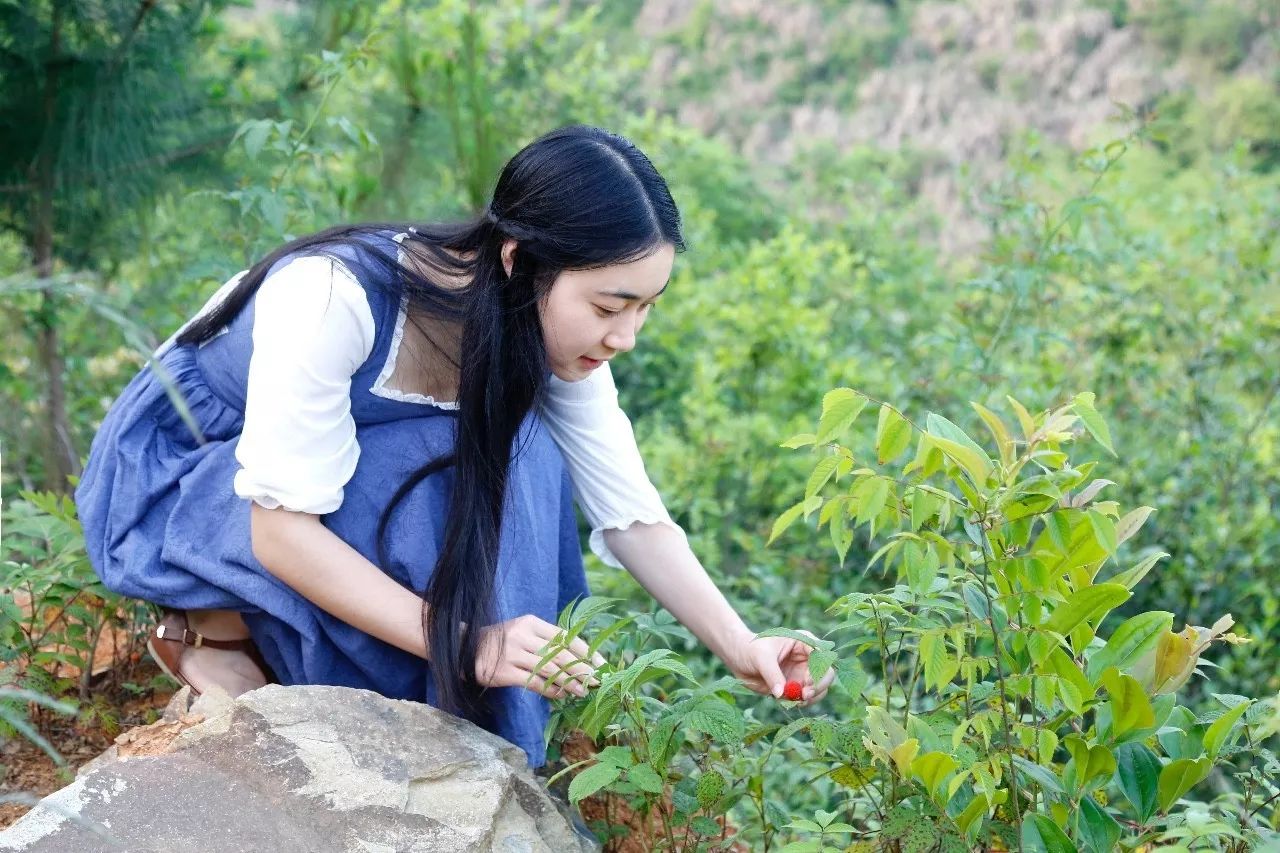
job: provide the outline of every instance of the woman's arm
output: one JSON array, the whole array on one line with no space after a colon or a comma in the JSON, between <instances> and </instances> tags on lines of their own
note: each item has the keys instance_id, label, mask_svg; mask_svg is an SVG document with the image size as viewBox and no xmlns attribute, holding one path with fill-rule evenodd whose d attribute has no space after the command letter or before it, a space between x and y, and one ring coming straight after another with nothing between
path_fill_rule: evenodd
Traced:
<instances>
[{"instance_id":1,"label":"woman's arm","mask_svg":"<svg viewBox=\"0 0 1280 853\"><path fill-rule=\"evenodd\" d=\"M649 524L637 522L624 529L606 529L603 535L610 550L647 591L721 660L733 666L734 654L743 644L751 641L754 635L718 589L679 532L666 524Z\"/></svg>"},{"instance_id":2,"label":"woman's arm","mask_svg":"<svg viewBox=\"0 0 1280 853\"><path fill-rule=\"evenodd\" d=\"M368 634L423 659L429 659L422 623L423 598L400 585L321 523L317 515L283 509L268 509L256 503L251 503L251 533L253 554L270 573L326 612Z\"/></svg>"},{"instance_id":3,"label":"woman's arm","mask_svg":"<svg viewBox=\"0 0 1280 853\"><path fill-rule=\"evenodd\" d=\"M801 686L800 701L806 707L823 699L836 674L832 667L818 680L814 680L809 670L810 645L796 639L781 637L757 638L732 608L708 576L679 531L666 524L634 523L625 530L606 529L603 534L610 549L641 584L649 592L719 658L744 685L756 692L782 698L786 682L795 681ZM812 632L800 630L812 638Z\"/></svg>"}]
</instances>

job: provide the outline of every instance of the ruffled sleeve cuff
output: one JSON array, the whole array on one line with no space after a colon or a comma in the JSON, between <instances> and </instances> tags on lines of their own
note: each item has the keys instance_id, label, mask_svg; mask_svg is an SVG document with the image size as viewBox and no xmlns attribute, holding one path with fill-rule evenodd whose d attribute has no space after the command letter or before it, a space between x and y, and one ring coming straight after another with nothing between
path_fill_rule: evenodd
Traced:
<instances>
[{"instance_id":1,"label":"ruffled sleeve cuff","mask_svg":"<svg viewBox=\"0 0 1280 853\"><path fill-rule=\"evenodd\" d=\"M234 476L233 485L235 494L268 509L282 508L288 511L324 515L335 511L342 505L344 491L340 488L330 494L307 494L271 486L255 481L247 469L242 469Z\"/></svg>"},{"instance_id":2,"label":"ruffled sleeve cuff","mask_svg":"<svg viewBox=\"0 0 1280 853\"><path fill-rule=\"evenodd\" d=\"M625 530L635 523L655 524L660 523L665 525L678 532L687 545L687 533L678 525L665 512L660 516L653 515L642 517L632 517L623 519L611 520L593 528L589 537L589 547L605 564L617 568L624 568L623 565L608 547L605 539L604 532L611 529Z\"/></svg>"}]
</instances>

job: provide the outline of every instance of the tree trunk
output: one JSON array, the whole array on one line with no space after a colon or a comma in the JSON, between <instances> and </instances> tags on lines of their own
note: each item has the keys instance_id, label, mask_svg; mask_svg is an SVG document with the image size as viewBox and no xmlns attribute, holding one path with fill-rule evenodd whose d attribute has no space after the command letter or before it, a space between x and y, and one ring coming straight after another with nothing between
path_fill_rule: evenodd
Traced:
<instances>
[{"instance_id":1,"label":"tree trunk","mask_svg":"<svg viewBox=\"0 0 1280 853\"><path fill-rule=\"evenodd\" d=\"M70 490L68 476L80 474L79 457L72 443L63 383L65 364L61 351L57 321L56 300L52 288L44 288L38 317L37 342L38 357L46 379L46 432L48 465L46 486L61 494ZM61 4L55 3L50 52L46 65L46 81L44 95L45 142L36 164L36 190L33 244L36 273L39 278L49 278L53 271L53 248L55 169L54 146L57 94L57 63L60 44Z\"/></svg>"}]
</instances>

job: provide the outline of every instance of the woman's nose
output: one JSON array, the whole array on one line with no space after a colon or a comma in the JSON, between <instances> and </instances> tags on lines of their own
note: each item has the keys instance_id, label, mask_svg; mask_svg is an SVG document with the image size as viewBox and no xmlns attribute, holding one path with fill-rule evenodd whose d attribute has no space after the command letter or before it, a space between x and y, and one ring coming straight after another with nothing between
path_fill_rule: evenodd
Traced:
<instances>
[{"instance_id":1,"label":"woman's nose","mask_svg":"<svg viewBox=\"0 0 1280 853\"><path fill-rule=\"evenodd\" d=\"M616 326L607 334L604 342L607 347L613 350L624 352L631 351L635 347L637 329L633 323L626 322Z\"/></svg>"}]
</instances>

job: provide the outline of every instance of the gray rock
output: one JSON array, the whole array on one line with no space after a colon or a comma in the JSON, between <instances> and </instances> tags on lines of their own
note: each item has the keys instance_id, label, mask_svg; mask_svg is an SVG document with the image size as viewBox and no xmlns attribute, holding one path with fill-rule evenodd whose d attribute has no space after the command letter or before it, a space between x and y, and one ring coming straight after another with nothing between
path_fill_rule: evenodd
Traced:
<instances>
[{"instance_id":1,"label":"gray rock","mask_svg":"<svg viewBox=\"0 0 1280 853\"><path fill-rule=\"evenodd\" d=\"M199 712L205 719L179 731L167 753L106 760L47 798L0 836L0 851L201 851L357 851L361 853L453 851L587 851L601 848L574 828L574 816L528 769L524 750L459 718L420 703L388 699L372 692L339 687L270 685L235 698L202 698L189 708L174 707L174 719Z\"/></svg>"}]
</instances>

